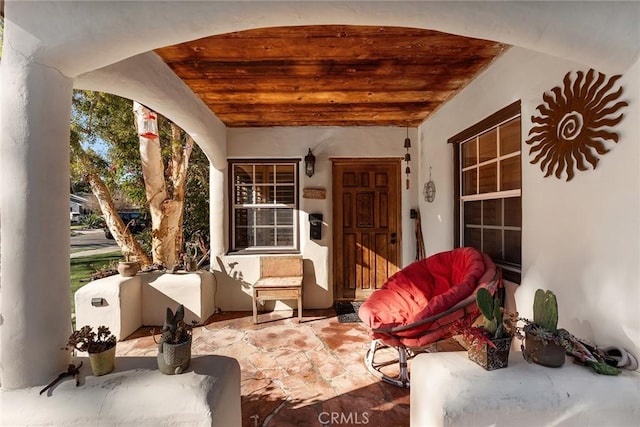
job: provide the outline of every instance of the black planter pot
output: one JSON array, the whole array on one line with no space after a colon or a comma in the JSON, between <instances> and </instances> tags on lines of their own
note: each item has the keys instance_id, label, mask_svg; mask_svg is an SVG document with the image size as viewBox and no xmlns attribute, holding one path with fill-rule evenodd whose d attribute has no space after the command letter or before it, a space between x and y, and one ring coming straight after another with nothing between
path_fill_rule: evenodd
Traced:
<instances>
[{"instance_id":1,"label":"black planter pot","mask_svg":"<svg viewBox=\"0 0 640 427\"><path fill-rule=\"evenodd\" d=\"M558 343L551 341L547 341L546 346L538 336L525 332L525 358L528 360L546 367L561 367L565 361L565 349Z\"/></svg>"},{"instance_id":2,"label":"black planter pot","mask_svg":"<svg viewBox=\"0 0 640 427\"><path fill-rule=\"evenodd\" d=\"M478 348L472 344L468 350L468 358L489 371L507 367L512 337L507 337L502 339L492 340L496 347L495 349L487 344L484 344Z\"/></svg>"}]
</instances>

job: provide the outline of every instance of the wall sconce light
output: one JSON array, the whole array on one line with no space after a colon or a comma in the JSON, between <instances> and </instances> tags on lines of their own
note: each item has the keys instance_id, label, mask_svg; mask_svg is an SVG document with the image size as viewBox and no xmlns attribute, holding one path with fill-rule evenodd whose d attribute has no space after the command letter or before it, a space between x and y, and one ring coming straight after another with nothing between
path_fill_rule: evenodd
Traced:
<instances>
[{"instance_id":1,"label":"wall sconce light","mask_svg":"<svg viewBox=\"0 0 640 427\"><path fill-rule=\"evenodd\" d=\"M406 163L406 167L405 172L407 177L406 180L406 189L409 189L410 187L409 175L411 171L410 170L409 163L411 159L410 152L409 154L409 150L411 147L411 141L408 134L408 126L406 129L407 135L404 141L404 147L407 151L404 157L404 159Z\"/></svg>"},{"instance_id":2,"label":"wall sconce light","mask_svg":"<svg viewBox=\"0 0 640 427\"><path fill-rule=\"evenodd\" d=\"M315 171L315 161L316 159L312 152L310 148L309 149L308 154L304 157L305 163L305 172L308 177L312 177L314 175Z\"/></svg>"}]
</instances>

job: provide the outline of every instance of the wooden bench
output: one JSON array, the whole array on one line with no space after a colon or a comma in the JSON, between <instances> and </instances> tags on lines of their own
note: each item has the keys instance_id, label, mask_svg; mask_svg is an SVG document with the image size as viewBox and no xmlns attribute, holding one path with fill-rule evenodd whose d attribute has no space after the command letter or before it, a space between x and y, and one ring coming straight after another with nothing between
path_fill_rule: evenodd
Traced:
<instances>
[{"instance_id":1,"label":"wooden bench","mask_svg":"<svg viewBox=\"0 0 640 427\"><path fill-rule=\"evenodd\" d=\"M272 256L272 257L260 257L260 278L253 286L253 322L257 325L257 304L267 300L286 300L297 299L298 321L302 320L302 304L303 262L301 256Z\"/></svg>"}]
</instances>

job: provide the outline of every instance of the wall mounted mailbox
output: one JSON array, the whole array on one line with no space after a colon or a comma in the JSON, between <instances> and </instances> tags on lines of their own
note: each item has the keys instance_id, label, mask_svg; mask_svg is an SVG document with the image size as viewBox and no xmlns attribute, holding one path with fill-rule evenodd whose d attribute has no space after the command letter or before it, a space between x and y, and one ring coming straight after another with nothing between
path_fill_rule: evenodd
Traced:
<instances>
[{"instance_id":1,"label":"wall mounted mailbox","mask_svg":"<svg viewBox=\"0 0 640 427\"><path fill-rule=\"evenodd\" d=\"M309 214L310 228L310 239L315 240L321 240L322 223L323 215L319 213Z\"/></svg>"}]
</instances>

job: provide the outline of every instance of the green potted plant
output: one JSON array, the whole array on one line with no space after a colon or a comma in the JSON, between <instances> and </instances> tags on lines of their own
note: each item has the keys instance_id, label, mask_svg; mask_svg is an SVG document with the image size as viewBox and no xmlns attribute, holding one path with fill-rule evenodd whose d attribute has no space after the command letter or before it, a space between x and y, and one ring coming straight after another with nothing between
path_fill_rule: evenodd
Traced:
<instances>
[{"instance_id":1,"label":"green potted plant","mask_svg":"<svg viewBox=\"0 0 640 427\"><path fill-rule=\"evenodd\" d=\"M525 360L549 367L560 367L564 364L565 358L565 349L562 344L562 341L557 329L558 317L558 308L556 296L552 291L539 289L535 292L533 307L533 321L523 318L525 325L523 329L525 335L524 339L523 354Z\"/></svg>"},{"instance_id":2,"label":"green potted plant","mask_svg":"<svg viewBox=\"0 0 640 427\"><path fill-rule=\"evenodd\" d=\"M157 361L159 370L163 373L169 375L180 374L189 367L191 357L192 327L184 322L184 306L181 304L177 307L175 315L168 306L166 313L166 318L162 329L162 333L158 342L158 350Z\"/></svg>"},{"instance_id":3,"label":"green potted plant","mask_svg":"<svg viewBox=\"0 0 640 427\"><path fill-rule=\"evenodd\" d=\"M107 374L113 371L115 366L116 337L110 331L108 327L104 326L99 326L96 333L91 326L86 325L75 331L70 335L65 349L68 350L74 349L79 351L88 353L92 370L94 376L99 376Z\"/></svg>"},{"instance_id":4,"label":"green potted plant","mask_svg":"<svg viewBox=\"0 0 640 427\"><path fill-rule=\"evenodd\" d=\"M517 314L508 312L503 309L501 299L497 290L493 295L485 288L480 288L476 294L476 303L482 315L482 324L478 326L473 326L473 319L459 320L456 324L456 328L462 335L468 346L468 358L488 370L492 370L507 367L510 347L513 336L516 331Z\"/></svg>"}]
</instances>

